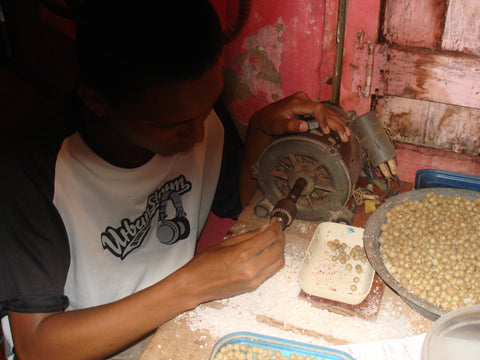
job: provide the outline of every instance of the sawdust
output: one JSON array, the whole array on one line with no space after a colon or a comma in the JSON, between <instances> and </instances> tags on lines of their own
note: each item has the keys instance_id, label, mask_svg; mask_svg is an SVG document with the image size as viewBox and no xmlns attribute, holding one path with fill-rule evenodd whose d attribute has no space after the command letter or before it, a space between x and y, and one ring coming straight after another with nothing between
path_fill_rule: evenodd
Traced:
<instances>
[{"instance_id":1,"label":"sawdust","mask_svg":"<svg viewBox=\"0 0 480 360\"><path fill-rule=\"evenodd\" d=\"M286 263L285 267L253 292L222 300L204 304L189 312L183 314L179 319L187 323L192 331L208 332L215 340L234 332L245 331L323 346L329 346L401 338L425 332L419 325L422 321L422 316L413 312L407 320L400 311L395 299L384 299L375 322L356 317L344 316L314 307L304 298L298 297L301 290L297 277L309 240L303 236L291 234L287 237L285 256Z\"/></svg>"}]
</instances>

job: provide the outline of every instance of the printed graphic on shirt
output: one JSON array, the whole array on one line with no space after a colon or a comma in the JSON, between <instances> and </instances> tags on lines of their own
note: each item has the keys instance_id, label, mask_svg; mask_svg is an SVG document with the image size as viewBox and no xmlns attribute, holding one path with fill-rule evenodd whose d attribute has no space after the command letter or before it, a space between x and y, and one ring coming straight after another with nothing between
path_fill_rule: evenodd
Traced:
<instances>
[{"instance_id":1,"label":"printed graphic on shirt","mask_svg":"<svg viewBox=\"0 0 480 360\"><path fill-rule=\"evenodd\" d=\"M187 181L183 175L178 176L178 177L168 181L150 195L148 197L146 209L138 218L131 220L127 218L122 220L119 227L114 227L108 226L105 231L101 234L101 240L103 248L108 250L114 255L123 259L134 250L141 246L151 227L155 215L158 210L158 220L160 224L157 228L157 237L160 242L167 245L171 245L180 240L187 238L190 233L190 225L183 207L181 196L191 190L191 183ZM175 209L175 216L171 219L167 219L167 206L171 202Z\"/></svg>"}]
</instances>

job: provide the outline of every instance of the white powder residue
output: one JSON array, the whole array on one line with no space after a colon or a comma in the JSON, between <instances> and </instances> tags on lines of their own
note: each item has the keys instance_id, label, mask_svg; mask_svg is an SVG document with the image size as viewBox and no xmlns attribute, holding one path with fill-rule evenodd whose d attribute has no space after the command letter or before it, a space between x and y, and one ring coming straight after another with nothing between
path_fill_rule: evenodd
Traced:
<instances>
[{"instance_id":1,"label":"white powder residue","mask_svg":"<svg viewBox=\"0 0 480 360\"><path fill-rule=\"evenodd\" d=\"M214 302L214 304L204 304L189 312L182 314L192 331L201 330L209 332L212 337L218 339L231 333L241 331L246 331L323 346L337 345L341 342L346 343L358 343L406 337L417 334L408 321L395 314L395 309L388 304L382 304L383 310L379 313L375 322L371 322L355 316L350 317L337 314L315 307L306 299L299 296L301 288L296 278L304 256L304 252L295 250L292 241L287 241L285 255L286 266L253 292Z\"/></svg>"},{"instance_id":2,"label":"white powder residue","mask_svg":"<svg viewBox=\"0 0 480 360\"><path fill-rule=\"evenodd\" d=\"M363 270L366 268L365 261L350 259L346 262L342 263L335 259L335 252L326 246L316 254L315 265L312 271L310 282L316 287L335 292L346 294L353 294L358 293L367 295L373 277L373 270L368 272ZM351 265L348 271L345 264ZM356 288L351 288L353 284ZM347 247L348 251L352 248ZM356 270L358 265L359 271ZM355 282L355 277L358 280Z\"/></svg>"}]
</instances>

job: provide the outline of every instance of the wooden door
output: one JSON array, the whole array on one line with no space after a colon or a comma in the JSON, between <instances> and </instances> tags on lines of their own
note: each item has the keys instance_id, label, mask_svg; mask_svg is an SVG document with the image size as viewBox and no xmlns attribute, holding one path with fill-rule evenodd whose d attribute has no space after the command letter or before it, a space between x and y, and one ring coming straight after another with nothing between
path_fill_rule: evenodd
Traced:
<instances>
[{"instance_id":1,"label":"wooden door","mask_svg":"<svg viewBox=\"0 0 480 360\"><path fill-rule=\"evenodd\" d=\"M371 99L371 108L376 110L378 117L390 131L393 139L399 142L450 151L455 153L478 157L480 150L480 0L385 0L380 8L378 40L374 42L364 38L361 31L357 33L348 69L344 70L348 77L342 82L351 86L344 93L356 94L359 103L364 99Z\"/></svg>"}]
</instances>

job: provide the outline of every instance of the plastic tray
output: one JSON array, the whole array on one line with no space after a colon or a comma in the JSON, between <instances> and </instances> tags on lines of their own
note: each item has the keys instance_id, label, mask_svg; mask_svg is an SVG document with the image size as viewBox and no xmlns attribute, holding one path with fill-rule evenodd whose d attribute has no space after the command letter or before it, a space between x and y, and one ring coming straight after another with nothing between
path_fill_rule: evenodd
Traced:
<instances>
[{"instance_id":1,"label":"plastic tray","mask_svg":"<svg viewBox=\"0 0 480 360\"><path fill-rule=\"evenodd\" d=\"M353 268L350 270L346 270L346 265L332 259L333 253L327 245L328 241L337 239L341 242L346 243L350 249L357 245L363 247L363 228L356 227L330 222L325 222L318 225L313 236L299 272L298 279L302 288L306 293L323 298L353 305L361 303L367 296L371 289L375 272L368 261L362 262L351 260L347 262L351 264ZM358 274L354 268L359 264L362 268L362 273ZM354 277L359 277L360 281L357 283L352 282ZM354 291L350 290L351 285L356 285L357 289Z\"/></svg>"},{"instance_id":2,"label":"plastic tray","mask_svg":"<svg viewBox=\"0 0 480 360\"><path fill-rule=\"evenodd\" d=\"M236 332L221 338L215 345L210 356L209 360L214 360L223 347L229 344L243 346L241 345L246 345L251 348L255 347L259 348L260 346L265 352L269 349L273 350L274 353L279 352L289 360L292 353L297 355L309 356L313 358L329 360L356 360L344 352L332 349L283 339L247 332ZM275 360L275 355L270 357Z\"/></svg>"},{"instance_id":3,"label":"plastic tray","mask_svg":"<svg viewBox=\"0 0 480 360\"><path fill-rule=\"evenodd\" d=\"M432 169L425 169L417 171L415 179L415 189L428 188L441 187L458 188L470 190L480 191L480 177L471 175L463 174L455 172Z\"/></svg>"}]
</instances>

